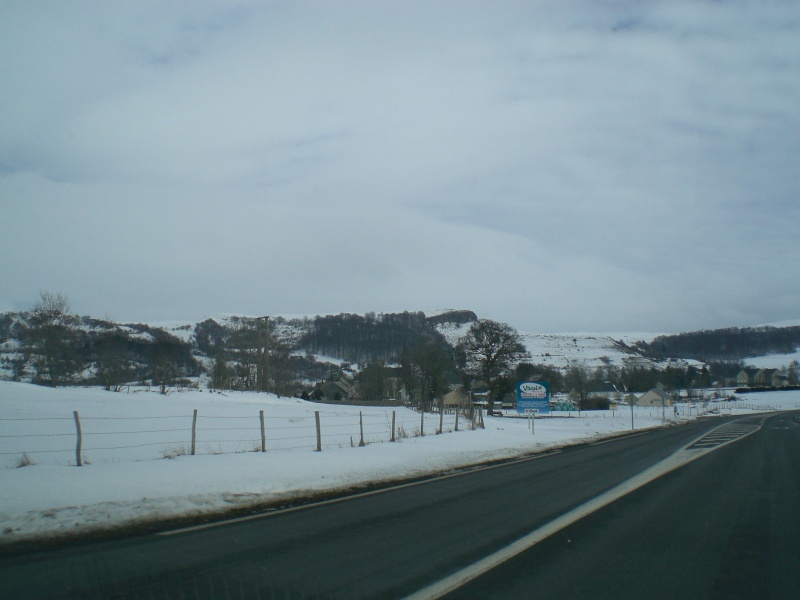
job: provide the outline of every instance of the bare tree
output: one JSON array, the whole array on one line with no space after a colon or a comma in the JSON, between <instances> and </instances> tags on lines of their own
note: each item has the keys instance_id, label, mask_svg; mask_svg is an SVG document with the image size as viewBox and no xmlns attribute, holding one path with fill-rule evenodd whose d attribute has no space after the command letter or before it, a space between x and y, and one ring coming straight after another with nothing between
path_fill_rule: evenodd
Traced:
<instances>
[{"instance_id":1,"label":"bare tree","mask_svg":"<svg viewBox=\"0 0 800 600\"><path fill-rule=\"evenodd\" d=\"M41 290L39 299L32 308L26 332L26 350L31 357L33 366L36 372L34 380L54 387L67 381L80 367L81 360L75 344L74 318L66 295L62 293L54 293Z\"/></svg>"},{"instance_id":2,"label":"bare tree","mask_svg":"<svg viewBox=\"0 0 800 600\"><path fill-rule=\"evenodd\" d=\"M585 364L574 364L569 367L564 377L564 385L577 400L578 411L580 412L581 408L585 404L590 392L591 373Z\"/></svg>"},{"instance_id":3,"label":"bare tree","mask_svg":"<svg viewBox=\"0 0 800 600\"><path fill-rule=\"evenodd\" d=\"M237 386L243 389L256 389L258 381L258 338L256 321L248 318L243 318L233 322L230 338L230 350L234 363L234 367L240 382Z\"/></svg>"},{"instance_id":4,"label":"bare tree","mask_svg":"<svg viewBox=\"0 0 800 600\"><path fill-rule=\"evenodd\" d=\"M509 375L519 359L526 355L526 349L518 332L509 325L486 319L481 319L473 324L458 345L457 351L461 355L466 373L476 379L482 380L487 386L489 390L487 401L489 412L493 410L496 391L503 378Z\"/></svg>"},{"instance_id":5,"label":"bare tree","mask_svg":"<svg viewBox=\"0 0 800 600\"><path fill-rule=\"evenodd\" d=\"M387 380L387 368L383 362L376 362L366 366L361 373L360 378L359 390L363 396L365 400L372 402L380 402L384 400L386 394Z\"/></svg>"},{"instance_id":6,"label":"bare tree","mask_svg":"<svg viewBox=\"0 0 800 600\"><path fill-rule=\"evenodd\" d=\"M269 345L268 356L269 365L267 387L268 390L280 396L291 396L295 388L295 376L292 359L290 346L278 339L273 339Z\"/></svg>"},{"instance_id":7,"label":"bare tree","mask_svg":"<svg viewBox=\"0 0 800 600\"><path fill-rule=\"evenodd\" d=\"M127 333L111 333L101 338L95 345L97 372L97 377L107 391L119 391L125 383L130 381L136 376L132 364L132 357L128 349L129 340Z\"/></svg>"},{"instance_id":8,"label":"bare tree","mask_svg":"<svg viewBox=\"0 0 800 600\"><path fill-rule=\"evenodd\" d=\"M418 400L423 406L431 404L438 397L441 401L441 396L447 391L448 385L445 376L445 372L453 368L453 358L446 344L434 338L423 338L415 345L404 352L401 360L403 373L407 390L414 396L418 396Z\"/></svg>"},{"instance_id":9,"label":"bare tree","mask_svg":"<svg viewBox=\"0 0 800 600\"><path fill-rule=\"evenodd\" d=\"M231 384L231 380L234 375L233 369L228 364L223 351L219 350L216 354L212 369L210 387L213 389L229 389Z\"/></svg>"},{"instance_id":10,"label":"bare tree","mask_svg":"<svg viewBox=\"0 0 800 600\"><path fill-rule=\"evenodd\" d=\"M161 394L166 395L170 386L174 385L176 381L182 374L185 361L185 348L179 339L164 332L160 332L150 349L150 364L152 381L154 385L158 385Z\"/></svg>"},{"instance_id":11,"label":"bare tree","mask_svg":"<svg viewBox=\"0 0 800 600\"><path fill-rule=\"evenodd\" d=\"M800 381L800 364L797 360L793 360L788 366L785 370L785 374L787 377L787 383L790 385L797 385Z\"/></svg>"}]
</instances>

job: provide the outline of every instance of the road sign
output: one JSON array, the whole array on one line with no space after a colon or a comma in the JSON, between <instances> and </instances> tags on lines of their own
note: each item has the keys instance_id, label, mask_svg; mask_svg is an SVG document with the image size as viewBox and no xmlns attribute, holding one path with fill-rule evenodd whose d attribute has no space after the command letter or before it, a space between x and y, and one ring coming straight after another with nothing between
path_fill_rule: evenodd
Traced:
<instances>
[{"instance_id":1,"label":"road sign","mask_svg":"<svg viewBox=\"0 0 800 600\"><path fill-rule=\"evenodd\" d=\"M517 383L517 408L518 414L548 414L550 410L549 404L550 400L549 382L537 381L535 382L521 382Z\"/></svg>"}]
</instances>

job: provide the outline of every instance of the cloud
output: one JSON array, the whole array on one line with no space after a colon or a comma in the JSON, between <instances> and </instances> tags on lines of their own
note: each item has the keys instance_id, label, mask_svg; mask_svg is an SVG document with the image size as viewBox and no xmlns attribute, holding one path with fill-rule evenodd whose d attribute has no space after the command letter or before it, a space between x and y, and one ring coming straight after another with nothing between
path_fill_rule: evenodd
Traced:
<instances>
[{"instance_id":1,"label":"cloud","mask_svg":"<svg viewBox=\"0 0 800 600\"><path fill-rule=\"evenodd\" d=\"M291 313L465 307L529 330L675 330L794 319L800 287L787 273L800 256L797 234L799 180L792 174L800 148L800 20L788 2L522 2L393 2L137 3L98 6L9 3L0 8L0 68L11 92L0 93L0 250L3 254L1 304L22 307L43 288L66 290L78 310L128 319L197 318L213 312Z\"/></svg>"}]
</instances>

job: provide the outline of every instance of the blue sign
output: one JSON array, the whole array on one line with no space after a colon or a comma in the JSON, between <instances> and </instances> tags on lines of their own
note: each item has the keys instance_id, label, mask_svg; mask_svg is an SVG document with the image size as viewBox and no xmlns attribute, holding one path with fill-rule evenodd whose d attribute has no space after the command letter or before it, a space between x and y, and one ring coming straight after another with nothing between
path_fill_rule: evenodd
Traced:
<instances>
[{"instance_id":1,"label":"blue sign","mask_svg":"<svg viewBox=\"0 0 800 600\"><path fill-rule=\"evenodd\" d=\"M548 382L538 381L536 382L523 382L517 383L517 412L520 414L532 413L539 414L547 414L550 410L550 391Z\"/></svg>"}]
</instances>

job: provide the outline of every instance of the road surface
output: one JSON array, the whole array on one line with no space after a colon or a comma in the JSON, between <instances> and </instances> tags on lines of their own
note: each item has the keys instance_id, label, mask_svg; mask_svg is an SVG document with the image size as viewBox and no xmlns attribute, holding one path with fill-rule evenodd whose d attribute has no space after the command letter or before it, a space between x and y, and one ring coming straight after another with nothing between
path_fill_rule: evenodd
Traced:
<instances>
[{"instance_id":1,"label":"road surface","mask_svg":"<svg viewBox=\"0 0 800 600\"><path fill-rule=\"evenodd\" d=\"M800 417L788 414L767 418L758 432L715 451L660 478L560 532L445 597L449 598L562 598L581 599L624 598L784 599L800 597Z\"/></svg>"}]
</instances>

